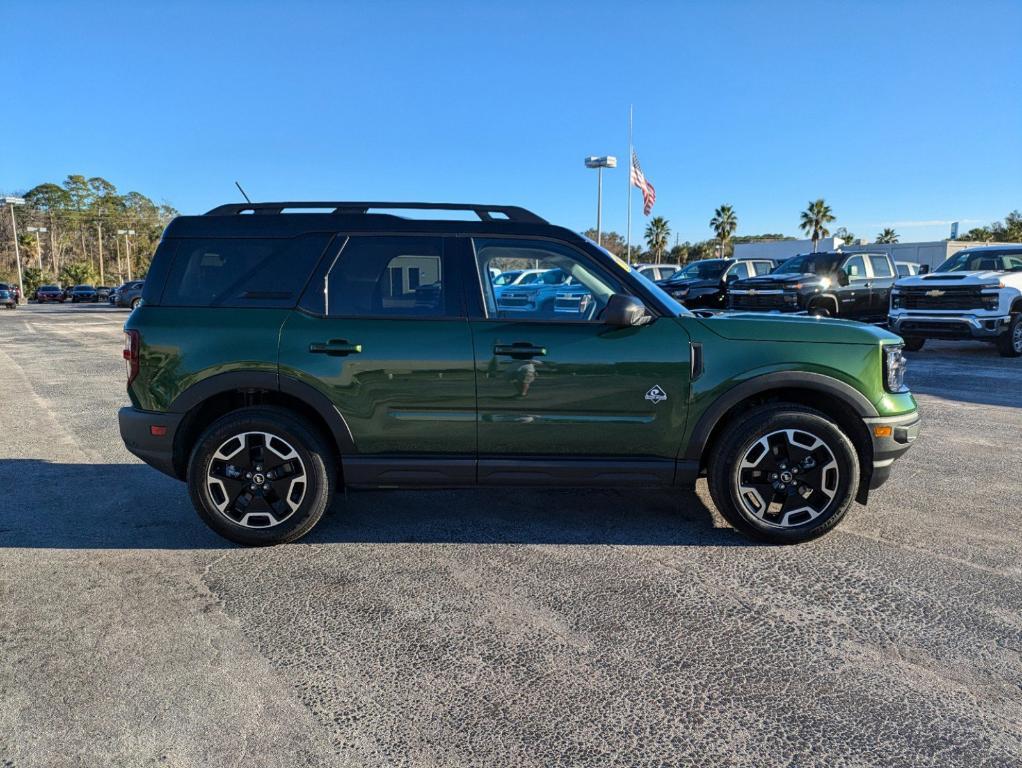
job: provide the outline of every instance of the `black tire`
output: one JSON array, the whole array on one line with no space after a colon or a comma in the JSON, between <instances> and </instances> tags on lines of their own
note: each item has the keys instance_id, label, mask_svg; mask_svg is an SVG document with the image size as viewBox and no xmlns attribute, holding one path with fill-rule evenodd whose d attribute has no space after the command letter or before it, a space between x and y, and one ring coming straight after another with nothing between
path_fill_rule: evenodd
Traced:
<instances>
[{"instance_id":1,"label":"black tire","mask_svg":"<svg viewBox=\"0 0 1022 768\"><path fill-rule=\"evenodd\" d=\"M999 354L1004 357L1014 358L1022 356L1022 313L1014 313L1010 324L1006 332L1000 334L997 338L997 346Z\"/></svg>"},{"instance_id":2,"label":"black tire","mask_svg":"<svg viewBox=\"0 0 1022 768\"><path fill-rule=\"evenodd\" d=\"M811 316L824 317L833 317L834 315L829 301L818 301L810 306L808 312Z\"/></svg>"},{"instance_id":3,"label":"black tire","mask_svg":"<svg viewBox=\"0 0 1022 768\"><path fill-rule=\"evenodd\" d=\"M248 546L265 546L295 541L310 531L320 519L332 501L336 475L336 458L326 439L304 419L285 409L272 406L260 406L236 410L218 419L199 437L192 451L187 472L187 480L192 501L201 518L218 534L236 543ZM254 494L247 478L249 460L258 461L260 456L267 457L265 471L260 463L254 479L265 474L267 492L257 489ZM227 451L242 446L226 460L217 458L218 451L229 444ZM272 472L293 465L281 471L281 477L274 479ZM273 439L258 438L258 433L268 433ZM280 522L269 522L282 513Z\"/></svg>"},{"instance_id":4,"label":"black tire","mask_svg":"<svg viewBox=\"0 0 1022 768\"><path fill-rule=\"evenodd\" d=\"M860 476L860 465L857 452L850 440L833 421L818 411L791 403L773 403L750 411L726 426L715 446L708 468L708 483L711 496L718 510L731 525L748 536L771 543L790 544L811 540L824 534L837 525L847 512L857 494ZM788 443L787 448L805 452L804 456L794 455L782 474L794 484L785 485L782 491L773 490L772 483L781 480L774 473L758 469L761 463L777 459L772 441L782 430L793 430L792 437L802 445ZM771 497L759 517L752 509L759 491L750 494L749 489L755 479L760 479ZM807 496L803 495L804 511L799 511L795 497L805 491L813 491ZM777 498L792 500L793 509L784 512L786 501L778 502ZM757 463L744 468L740 465L752 455ZM809 452L810 436L822 444ZM746 493L739 491L740 478L744 478ZM756 447L765 438L770 449ZM780 504L780 508L771 515L774 504ZM813 456L812 467L804 460ZM757 458L753 449L762 451ZM816 491L810 486L820 484Z\"/></svg>"},{"instance_id":5,"label":"black tire","mask_svg":"<svg viewBox=\"0 0 1022 768\"><path fill-rule=\"evenodd\" d=\"M922 337L914 337L908 336L903 338L904 344L904 348L906 351L915 352L921 350L925 343L926 339Z\"/></svg>"},{"instance_id":6,"label":"black tire","mask_svg":"<svg viewBox=\"0 0 1022 768\"><path fill-rule=\"evenodd\" d=\"M130 304L130 307L133 311L139 305L141 301L141 297L137 297L132 300Z\"/></svg>"}]
</instances>

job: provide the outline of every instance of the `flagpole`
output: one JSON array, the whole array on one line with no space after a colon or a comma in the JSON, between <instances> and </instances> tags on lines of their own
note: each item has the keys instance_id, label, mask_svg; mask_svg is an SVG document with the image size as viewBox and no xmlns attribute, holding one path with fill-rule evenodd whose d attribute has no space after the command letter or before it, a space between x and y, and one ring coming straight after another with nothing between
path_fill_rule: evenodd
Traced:
<instances>
[{"instance_id":1,"label":"flagpole","mask_svg":"<svg viewBox=\"0 0 1022 768\"><path fill-rule=\"evenodd\" d=\"M633 163L632 131L633 113L633 105L630 105L629 112L628 156L629 172L627 176L628 189L627 202L628 206L627 213L626 254L626 260L631 264L630 238L631 236L631 217L632 213L631 202L631 192L632 186L631 179Z\"/></svg>"}]
</instances>

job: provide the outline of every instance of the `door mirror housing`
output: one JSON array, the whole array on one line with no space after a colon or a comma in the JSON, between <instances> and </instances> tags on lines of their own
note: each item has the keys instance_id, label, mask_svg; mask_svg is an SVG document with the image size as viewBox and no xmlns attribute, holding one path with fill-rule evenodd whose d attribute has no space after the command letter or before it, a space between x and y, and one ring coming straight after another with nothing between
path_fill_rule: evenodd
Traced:
<instances>
[{"instance_id":1,"label":"door mirror housing","mask_svg":"<svg viewBox=\"0 0 1022 768\"><path fill-rule=\"evenodd\" d=\"M724 279L725 285L728 285L738 280L740 276L735 272L731 272L726 275Z\"/></svg>"},{"instance_id":2,"label":"door mirror housing","mask_svg":"<svg viewBox=\"0 0 1022 768\"><path fill-rule=\"evenodd\" d=\"M623 294L612 294L609 299L603 313L602 319L605 324L617 327L625 327L642 325L648 322L650 318L643 303L634 297Z\"/></svg>"},{"instance_id":3,"label":"door mirror housing","mask_svg":"<svg viewBox=\"0 0 1022 768\"><path fill-rule=\"evenodd\" d=\"M844 287L849 285L850 281L849 276L845 269L839 268L836 273L838 285Z\"/></svg>"},{"instance_id":4,"label":"door mirror housing","mask_svg":"<svg viewBox=\"0 0 1022 768\"><path fill-rule=\"evenodd\" d=\"M920 275L930 274L930 266L925 264L920 266L918 272L919 276Z\"/></svg>"}]
</instances>

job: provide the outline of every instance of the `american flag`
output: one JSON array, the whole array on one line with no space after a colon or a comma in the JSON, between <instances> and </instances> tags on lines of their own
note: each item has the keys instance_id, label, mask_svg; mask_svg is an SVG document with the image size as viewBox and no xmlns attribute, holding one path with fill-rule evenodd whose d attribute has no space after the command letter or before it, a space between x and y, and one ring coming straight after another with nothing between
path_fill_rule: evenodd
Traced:
<instances>
[{"instance_id":1,"label":"american flag","mask_svg":"<svg viewBox=\"0 0 1022 768\"><path fill-rule=\"evenodd\" d=\"M649 216L651 212L656 199L655 190L653 186L645 177L642 171L638 159L637 154L633 149L632 156L630 179L631 183L642 191L644 206L643 211L645 216Z\"/></svg>"}]
</instances>

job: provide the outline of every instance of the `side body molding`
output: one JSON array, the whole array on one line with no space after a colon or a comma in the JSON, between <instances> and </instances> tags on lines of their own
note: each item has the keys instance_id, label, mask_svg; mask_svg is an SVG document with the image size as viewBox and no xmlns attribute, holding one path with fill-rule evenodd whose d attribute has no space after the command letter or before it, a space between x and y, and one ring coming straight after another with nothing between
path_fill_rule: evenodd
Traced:
<instances>
[{"instance_id":1,"label":"side body molding","mask_svg":"<svg viewBox=\"0 0 1022 768\"><path fill-rule=\"evenodd\" d=\"M355 450L354 441L346 421L327 396L310 385L288 376L281 376L275 373L261 372L232 371L215 375L202 380L185 389L171 404L169 410L175 413L187 413L211 397L227 392L260 390L287 394L300 400L316 411L328 426L338 448L342 454L351 453Z\"/></svg>"},{"instance_id":2,"label":"side body molding","mask_svg":"<svg viewBox=\"0 0 1022 768\"><path fill-rule=\"evenodd\" d=\"M862 418L875 417L879 415L873 404L860 392L844 382L826 375L800 371L782 371L757 376L733 387L720 396L709 406L696 423L683 455L684 459L699 461L713 430L726 413L745 399L770 390L789 388L809 389L825 394L839 400Z\"/></svg>"}]
</instances>

